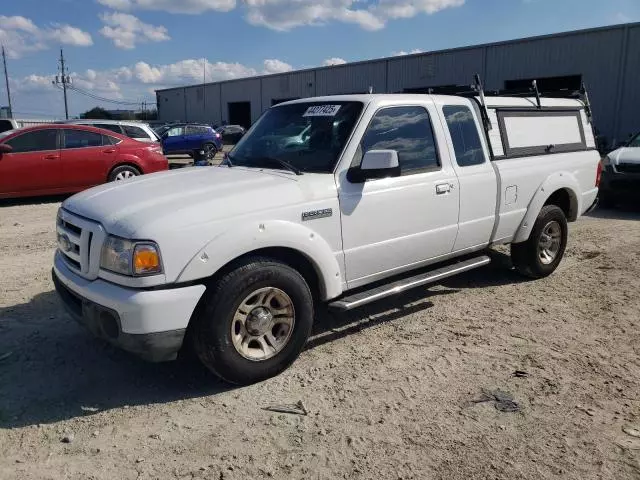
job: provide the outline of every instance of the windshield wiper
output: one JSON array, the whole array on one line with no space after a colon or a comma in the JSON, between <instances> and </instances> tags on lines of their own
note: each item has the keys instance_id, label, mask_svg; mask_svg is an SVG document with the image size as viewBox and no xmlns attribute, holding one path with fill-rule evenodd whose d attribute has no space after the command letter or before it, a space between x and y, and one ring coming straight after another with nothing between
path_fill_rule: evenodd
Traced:
<instances>
[{"instance_id":1,"label":"windshield wiper","mask_svg":"<svg viewBox=\"0 0 640 480\"><path fill-rule=\"evenodd\" d=\"M271 157L260 157L255 160L261 161L265 161L275 163L277 163L287 169L299 176L304 174L301 170L289 163L279 158Z\"/></svg>"},{"instance_id":2,"label":"windshield wiper","mask_svg":"<svg viewBox=\"0 0 640 480\"><path fill-rule=\"evenodd\" d=\"M230 168L234 167L234 165L231 160L232 158L230 154L228 152L225 158L225 161L226 165Z\"/></svg>"}]
</instances>

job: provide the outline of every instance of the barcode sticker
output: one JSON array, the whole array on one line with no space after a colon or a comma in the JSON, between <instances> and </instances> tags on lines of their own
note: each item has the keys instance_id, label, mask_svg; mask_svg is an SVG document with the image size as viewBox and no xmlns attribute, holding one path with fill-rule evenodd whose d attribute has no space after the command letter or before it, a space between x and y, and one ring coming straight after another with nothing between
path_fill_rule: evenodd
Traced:
<instances>
[{"instance_id":1,"label":"barcode sticker","mask_svg":"<svg viewBox=\"0 0 640 480\"><path fill-rule=\"evenodd\" d=\"M310 106L303 115L303 117L331 117L335 116L338 112L341 106L339 105L316 105L314 106Z\"/></svg>"}]
</instances>

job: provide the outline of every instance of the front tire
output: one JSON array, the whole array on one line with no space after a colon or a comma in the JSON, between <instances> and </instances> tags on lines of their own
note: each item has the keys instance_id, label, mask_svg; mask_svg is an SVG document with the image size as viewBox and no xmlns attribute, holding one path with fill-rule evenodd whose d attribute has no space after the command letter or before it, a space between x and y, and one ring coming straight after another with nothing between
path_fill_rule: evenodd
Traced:
<instances>
[{"instance_id":1,"label":"front tire","mask_svg":"<svg viewBox=\"0 0 640 480\"><path fill-rule=\"evenodd\" d=\"M284 263L264 257L253 257L245 260L208 288L193 318L191 337L195 353L206 367L227 382L240 385L252 384L277 375L290 366L300 354L310 334L313 321L313 299L309 288L302 275Z\"/></svg>"},{"instance_id":2,"label":"front tire","mask_svg":"<svg viewBox=\"0 0 640 480\"><path fill-rule=\"evenodd\" d=\"M137 176L141 175L141 172L136 168L132 166L128 165L122 165L113 169L109 175L108 180L109 182L125 180Z\"/></svg>"},{"instance_id":3,"label":"front tire","mask_svg":"<svg viewBox=\"0 0 640 480\"><path fill-rule=\"evenodd\" d=\"M554 205L545 205L540 212L536 220L528 240L524 242L511 245L511 252L512 262L517 271L525 276L536 279L548 276L555 271L563 257L566 247L568 235L568 226L564 212L558 207Z\"/></svg>"}]
</instances>

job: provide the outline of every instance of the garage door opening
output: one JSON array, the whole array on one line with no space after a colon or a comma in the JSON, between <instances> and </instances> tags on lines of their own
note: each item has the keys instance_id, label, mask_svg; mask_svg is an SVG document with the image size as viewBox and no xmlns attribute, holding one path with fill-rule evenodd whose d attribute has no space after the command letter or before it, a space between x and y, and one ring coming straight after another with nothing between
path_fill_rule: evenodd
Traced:
<instances>
[{"instance_id":1,"label":"garage door opening","mask_svg":"<svg viewBox=\"0 0 640 480\"><path fill-rule=\"evenodd\" d=\"M229 124L234 125L240 125L247 129L251 126L251 102L229 102L228 104Z\"/></svg>"}]
</instances>

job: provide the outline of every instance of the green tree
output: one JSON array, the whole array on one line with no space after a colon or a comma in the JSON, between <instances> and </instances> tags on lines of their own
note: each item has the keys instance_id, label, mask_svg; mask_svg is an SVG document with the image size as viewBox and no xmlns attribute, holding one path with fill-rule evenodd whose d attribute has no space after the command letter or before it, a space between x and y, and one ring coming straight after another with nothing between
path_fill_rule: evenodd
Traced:
<instances>
[{"instance_id":1,"label":"green tree","mask_svg":"<svg viewBox=\"0 0 640 480\"><path fill-rule=\"evenodd\" d=\"M81 114L80 117L82 119L112 119L112 115L104 109L99 107L95 107L88 111Z\"/></svg>"}]
</instances>

